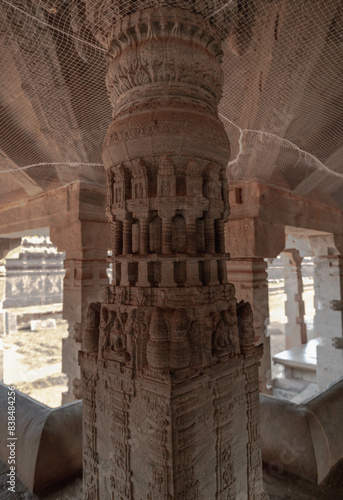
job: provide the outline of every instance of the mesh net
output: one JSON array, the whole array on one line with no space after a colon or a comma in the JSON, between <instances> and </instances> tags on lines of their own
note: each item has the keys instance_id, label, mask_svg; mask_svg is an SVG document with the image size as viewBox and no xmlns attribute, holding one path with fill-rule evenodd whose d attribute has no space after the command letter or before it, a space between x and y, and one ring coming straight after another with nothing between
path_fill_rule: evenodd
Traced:
<instances>
[{"instance_id":1,"label":"mesh net","mask_svg":"<svg viewBox=\"0 0 343 500\"><path fill-rule=\"evenodd\" d=\"M343 6L341 0L124 0L116 2L96 0L0 0L0 57L2 72L0 90L0 204L8 204L76 181L105 186L106 179L101 159L102 141L111 118L111 109L105 87L106 62L104 44L116 19L138 9L167 4L185 8L198 12L215 25L223 42L225 83L220 115L231 141L232 152L228 168L230 182L246 182L254 179L326 205L343 208L343 64ZM86 9L92 2L106 9L106 24L87 15Z\"/></svg>"}]
</instances>

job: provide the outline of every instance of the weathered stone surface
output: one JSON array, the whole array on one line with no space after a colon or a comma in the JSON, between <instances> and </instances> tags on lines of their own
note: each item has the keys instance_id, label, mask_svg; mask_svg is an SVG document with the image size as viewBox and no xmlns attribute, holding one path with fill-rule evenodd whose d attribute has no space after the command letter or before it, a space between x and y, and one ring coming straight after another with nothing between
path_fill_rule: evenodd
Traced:
<instances>
[{"instance_id":1,"label":"weathered stone surface","mask_svg":"<svg viewBox=\"0 0 343 500\"><path fill-rule=\"evenodd\" d=\"M105 138L103 156L108 175L108 215L112 232L113 285L107 288L103 302L89 307L80 360L84 397L84 491L87 498L157 499L266 498L262 488L258 403L258 361L263 351L255 346L251 306L243 301L237 304L234 287L227 282L224 225L229 209L225 168L229 154L229 142L217 114L222 82L220 43L213 29L201 16L173 8L157 8L137 12L119 21L113 29L108 51L109 65L107 84L114 109L113 121Z\"/></svg>"}]
</instances>

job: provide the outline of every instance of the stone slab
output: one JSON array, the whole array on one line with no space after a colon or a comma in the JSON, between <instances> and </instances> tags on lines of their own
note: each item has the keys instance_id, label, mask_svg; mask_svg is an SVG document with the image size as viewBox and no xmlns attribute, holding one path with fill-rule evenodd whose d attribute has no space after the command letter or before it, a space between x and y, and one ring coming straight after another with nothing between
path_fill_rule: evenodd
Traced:
<instances>
[{"instance_id":1,"label":"stone slab","mask_svg":"<svg viewBox=\"0 0 343 500\"><path fill-rule=\"evenodd\" d=\"M313 339L306 344L289 349L281 352L273 356L274 363L279 363L286 367L294 368L299 369L311 371L316 371L316 366L317 362L316 357L316 348L319 343L321 339L317 338Z\"/></svg>"}]
</instances>

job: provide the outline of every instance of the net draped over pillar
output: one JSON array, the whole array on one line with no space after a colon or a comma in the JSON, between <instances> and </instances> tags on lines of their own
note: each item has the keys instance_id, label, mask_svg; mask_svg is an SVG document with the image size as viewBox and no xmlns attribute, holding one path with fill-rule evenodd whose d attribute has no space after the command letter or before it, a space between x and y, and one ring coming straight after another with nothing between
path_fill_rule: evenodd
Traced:
<instances>
[{"instance_id":1,"label":"net draped over pillar","mask_svg":"<svg viewBox=\"0 0 343 500\"><path fill-rule=\"evenodd\" d=\"M108 213L113 241L113 285L107 288L103 304L93 304L89 310L80 361L84 394L84 477L85 499L204 499L266 498L262 488L258 411L258 361L263 351L255 346L250 304L236 302L234 285L227 283L223 225L229 213L227 180L225 170L229 157L229 141L216 112L222 90L221 45L214 29L202 16L173 7L158 7L135 12L119 21L113 28L108 50L107 86L113 107L113 119L104 141L103 158L108 174Z\"/></svg>"}]
</instances>

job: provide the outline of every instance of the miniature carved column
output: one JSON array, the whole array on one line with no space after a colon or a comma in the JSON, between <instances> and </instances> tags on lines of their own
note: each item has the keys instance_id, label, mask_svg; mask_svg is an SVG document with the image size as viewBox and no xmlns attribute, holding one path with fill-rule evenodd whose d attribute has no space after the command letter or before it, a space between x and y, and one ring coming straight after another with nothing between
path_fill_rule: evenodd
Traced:
<instances>
[{"instance_id":1,"label":"miniature carved column","mask_svg":"<svg viewBox=\"0 0 343 500\"><path fill-rule=\"evenodd\" d=\"M108 173L108 212L111 223L138 220L147 215L149 232L149 253L126 254L126 246L113 257L113 267L117 269L116 285L107 287L104 302L90 306L85 341L79 356L85 397L84 428L84 496L90 499L152 500L229 499L244 498L258 500L267 498L263 491L259 443L257 373L262 348L255 348L251 307L243 301L237 305L233 285L228 284L223 272L228 254L216 252L216 241L221 238L221 228L228 215L228 190L225 171L229 156L229 142L217 112L222 89L221 44L213 27L194 11L194 2L184 1L185 11L169 6L134 12L131 3L126 18L124 2L113 18L95 2L89 0L87 14L95 36L106 48L109 62L107 84L114 110L113 119L104 141L103 160ZM187 227L193 235L197 219L205 222L206 246L189 243ZM98 28L115 20L109 43ZM123 229L123 239L128 238L126 225Z\"/></svg>"},{"instance_id":2,"label":"miniature carved column","mask_svg":"<svg viewBox=\"0 0 343 500\"><path fill-rule=\"evenodd\" d=\"M315 309L314 326L314 333L315 337L321 337L321 343L317 347L317 384L320 389L325 389L331 383L343 376L343 351L341 341L343 334L343 256L339 255L326 255L314 257L314 305Z\"/></svg>"},{"instance_id":3,"label":"miniature carved column","mask_svg":"<svg viewBox=\"0 0 343 500\"><path fill-rule=\"evenodd\" d=\"M113 250L115 254L120 254L122 250L122 223L120 222L113 222L112 225L112 236Z\"/></svg>"},{"instance_id":4,"label":"miniature carved column","mask_svg":"<svg viewBox=\"0 0 343 500\"><path fill-rule=\"evenodd\" d=\"M149 226L148 221L144 219L140 221L140 253L143 254L148 254L149 252ZM122 252L118 251L114 253L117 255L121 253Z\"/></svg>"},{"instance_id":5,"label":"miniature carved column","mask_svg":"<svg viewBox=\"0 0 343 500\"><path fill-rule=\"evenodd\" d=\"M162 253L165 254L171 254L172 252L172 226L171 219L169 218L165 218L163 219L162 220Z\"/></svg>"},{"instance_id":6,"label":"miniature carved column","mask_svg":"<svg viewBox=\"0 0 343 500\"><path fill-rule=\"evenodd\" d=\"M230 259L227 263L228 280L235 284L237 300L243 300L250 303L254 314L253 320L255 335L254 341L256 345L263 343L264 348L259 371L259 391L265 393L271 393L271 369L270 346L270 339L267 335L267 327L269 320L269 306L267 273L266 271L267 265L264 258L238 258Z\"/></svg>"},{"instance_id":7,"label":"miniature carved column","mask_svg":"<svg viewBox=\"0 0 343 500\"><path fill-rule=\"evenodd\" d=\"M186 222L187 232L187 252L191 254L196 253L196 221L193 219L191 219Z\"/></svg>"},{"instance_id":8,"label":"miniature carved column","mask_svg":"<svg viewBox=\"0 0 343 500\"><path fill-rule=\"evenodd\" d=\"M131 253L132 253L132 225L131 221L125 220L123 222L123 255L127 255Z\"/></svg>"},{"instance_id":9,"label":"miniature carved column","mask_svg":"<svg viewBox=\"0 0 343 500\"><path fill-rule=\"evenodd\" d=\"M306 325L304 320L305 312L305 306L302 298L303 286L301 270L301 266L302 258L301 258L298 250L292 249L286 249L280 254L284 267L285 293L287 298L285 304L285 313L287 317L287 322L285 326L286 349L298 346L307 342L307 338Z\"/></svg>"}]
</instances>

